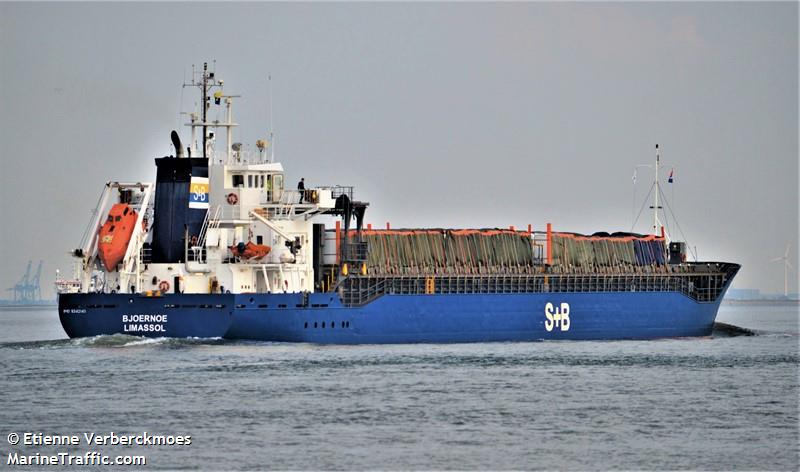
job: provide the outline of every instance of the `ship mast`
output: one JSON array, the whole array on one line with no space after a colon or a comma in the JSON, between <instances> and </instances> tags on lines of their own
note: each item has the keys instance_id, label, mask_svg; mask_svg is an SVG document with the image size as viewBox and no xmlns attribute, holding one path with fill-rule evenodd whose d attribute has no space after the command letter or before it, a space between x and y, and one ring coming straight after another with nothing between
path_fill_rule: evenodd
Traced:
<instances>
[{"instance_id":1,"label":"ship mast","mask_svg":"<svg viewBox=\"0 0 800 472\"><path fill-rule=\"evenodd\" d=\"M202 141L203 159L208 157L206 153L207 145L207 111L210 106L208 102L208 67L207 62L203 62L203 66L202 83L201 87L202 91L202 134L203 132Z\"/></svg>"},{"instance_id":2,"label":"ship mast","mask_svg":"<svg viewBox=\"0 0 800 472\"><path fill-rule=\"evenodd\" d=\"M209 141L208 128L226 128L226 153L225 160L230 159L232 146L232 128L239 125L233 121L232 104L232 99L240 97L240 95L227 95L223 94L224 81L215 77L215 71L208 71L208 63L204 62L200 80L197 82L193 65L192 80L191 84L184 83L184 87L189 86L199 87L201 92L202 110L200 116L195 112L190 114L190 122L185 124L191 128L192 139L190 155L196 155L196 128L202 128L202 157L207 159L214 156L209 156ZM214 105L220 105L224 98L226 110L224 123L217 120L208 122L208 111L211 106L211 90L215 87L219 88L213 95Z\"/></svg>"},{"instance_id":3,"label":"ship mast","mask_svg":"<svg viewBox=\"0 0 800 472\"><path fill-rule=\"evenodd\" d=\"M654 186L655 184L654 203L650 208L654 210L653 234L658 236L660 231L663 231L663 225L659 217L659 210L663 208L659 204L660 185L658 175L659 175L660 159L660 155L659 144L655 145L656 152L655 175Z\"/></svg>"},{"instance_id":4,"label":"ship mast","mask_svg":"<svg viewBox=\"0 0 800 472\"><path fill-rule=\"evenodd\" d=\"M660 159L660 153L659 146L657 143L655 146L656 152L655 175L655 186L656 186L654 194L654 224L653 226L654 230L654 234L657 234L659 229L660 223L658 214L660 207L659 203L660 185L658 175L659 175Z\"/></svg>"}]
</instances>

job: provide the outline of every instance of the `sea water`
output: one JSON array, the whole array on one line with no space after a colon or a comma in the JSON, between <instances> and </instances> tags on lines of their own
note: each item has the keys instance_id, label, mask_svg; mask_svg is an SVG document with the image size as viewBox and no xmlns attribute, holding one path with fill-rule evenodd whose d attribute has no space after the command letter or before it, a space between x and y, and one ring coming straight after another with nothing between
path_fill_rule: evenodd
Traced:
<instances>
[{"instance_id":1,"label":"sea water","mask_svg":"<svg viewBox=\"0 0 800 472\"><path fill-rule=\"evenodd\" d=\"M0 468L7 468L10 455L35 457L63 452L85 458L91 452L112 457L129 454L146 457L146 469L761 469L798 470L798 314L797 305L722 306L718 320L757 331L756 336L732 336L718 331L711 338L600 342L561 342L339 346L225 341L217 339L146 339L120 335L68 340L62 331L56 309L0 312ZM9 434L79 435L78 445L10 445ZM191 436L190 445L135 443L146 436ZM85 444L84 433L107 438L100 444ZM132 436L134 444L114 443L113 436Z\"/></svg>"}]
</instances>

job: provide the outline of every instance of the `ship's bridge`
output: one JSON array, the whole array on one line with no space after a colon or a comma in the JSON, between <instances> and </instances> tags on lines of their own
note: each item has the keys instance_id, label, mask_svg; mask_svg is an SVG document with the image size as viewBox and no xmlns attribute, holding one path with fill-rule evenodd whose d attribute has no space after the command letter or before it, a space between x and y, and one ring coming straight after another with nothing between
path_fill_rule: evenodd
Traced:
<instances>
[{"instance_id":1,"label":"ship's bridge","mask_svg":"<svg viewBox=\"0 0 800 472\"><path fill-rule=\"evenodd\" d=\"M260 164L236 164L223 166L224 170L224 174L223 186L226 190L245 189L254 189L264 194L262 200L269 202L280 202L284 187L284 179L283 168L280 163L262 163Z\"/></svg>"}]
</instances>

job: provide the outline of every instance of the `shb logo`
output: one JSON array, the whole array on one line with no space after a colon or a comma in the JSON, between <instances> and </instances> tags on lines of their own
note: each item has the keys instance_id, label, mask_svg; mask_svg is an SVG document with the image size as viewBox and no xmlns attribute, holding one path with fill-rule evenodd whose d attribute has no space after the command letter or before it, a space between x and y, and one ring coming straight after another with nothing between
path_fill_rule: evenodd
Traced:
<instances>
[{"instance_id":1,"label":"shb logo","mask_svg":"<svg viewBox=\"0 0 800 472\"><path fill-rule=\"evenodd\" d=\"M189 191L189 208L200 209L209 208L208 194L209 188L209 179L206 177L198 177L192 176L191 179Z\"/></svg>"},{"instance_id":2,"label":"shb logo","mask_svg":"<svg viewBox=\"0 0 800 472\"><path fill-rule=\"evenodd\" d=\"M560 304L560 307L556 308L552 303L548 302L545 307L545 317L546 315L545 327L548 332L552 331L555 328L559 328L563 331L568 331L570 327L570 309L569 304L565 302Z\"/></svg>"}]
</instances>

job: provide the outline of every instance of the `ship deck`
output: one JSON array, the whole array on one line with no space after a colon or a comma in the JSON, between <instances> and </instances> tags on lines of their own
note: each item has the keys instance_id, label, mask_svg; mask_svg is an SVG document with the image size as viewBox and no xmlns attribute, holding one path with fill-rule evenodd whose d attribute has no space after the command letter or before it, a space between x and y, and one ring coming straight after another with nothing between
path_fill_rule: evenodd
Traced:
<instances>
[{"instance_id":1,"label":"ship deck","mask_svg":"<svg viewBox=\"0 0 800 472\"><path fill-rule=\"evenodd\" d=\"M716 302L740 269L740 265L731 263L685 263L668 271L638 272L613 272L559 273L553 272L505 274L404 274L352 275L342 280L333 290L337 292L346 306L362 306L383 295L390 294L410 295L429 294L474 294L547 293L659 292L675 292L680 293L697 302Z\"/></svg>"}]
</instances>

